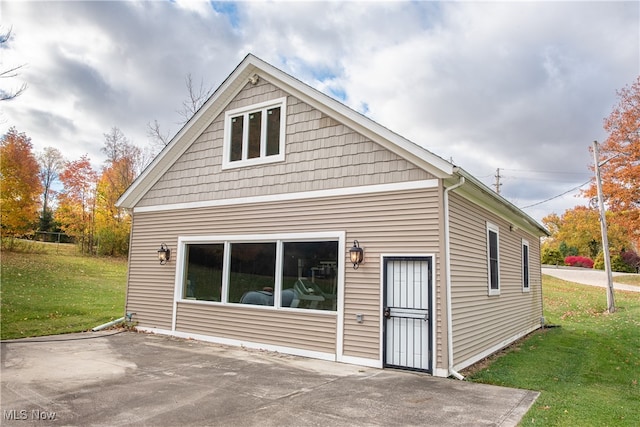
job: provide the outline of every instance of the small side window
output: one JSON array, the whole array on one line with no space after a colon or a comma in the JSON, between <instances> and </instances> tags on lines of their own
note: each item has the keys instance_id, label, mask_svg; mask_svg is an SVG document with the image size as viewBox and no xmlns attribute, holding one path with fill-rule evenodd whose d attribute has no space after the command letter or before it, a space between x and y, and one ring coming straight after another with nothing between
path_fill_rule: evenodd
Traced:
<instances>
[{"instance_id":1,"label":"small side window","mask_svg":"<svg viewBox=\"0 0 640 427\"><path fill-rule=\"evenodd\" d=\"M487 222L487 241L488 275L488 285L489 295L500 295L500 283L499 260L499 228L495 225Z\"/></svg>"},{"instance_id":2,"label":"small side window","mask_svg":"<svg viewBox=\"0 0 640 427\"><path fill-rule=\"evenodd\" d=\"M522 242L522 286L523 292L528 292L530 289L530 273L529 250L529 242L523 239Z\"/></svg>"}]
</instances>

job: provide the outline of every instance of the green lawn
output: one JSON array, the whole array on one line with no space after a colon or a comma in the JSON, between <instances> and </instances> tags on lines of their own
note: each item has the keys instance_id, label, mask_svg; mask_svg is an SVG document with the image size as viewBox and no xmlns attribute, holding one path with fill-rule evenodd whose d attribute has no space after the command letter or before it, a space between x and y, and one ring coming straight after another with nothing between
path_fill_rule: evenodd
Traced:
<instances>
[{"instance_id":1,"label":"green lawn","mask_svg":"<svg viewBox=\"0 0 640 427\"><path fill-rule=\"evenodd\" d=\"M127 260L79 256L72 245L54 244L35 244L31 243L28 253L23 253L3 251L1 261L1 338L6 339L83 331L123 316L124 312Z\"/></svg>"},{"instance_id":2,"label":"green lawn","mask_svg":"<svg viewBox=\"0 0 640 427\"><path fill-rule=\"evenodd\" d=\"M632 285L640 286L640 274L635 274L631 275L627 275L615 276L613 277L613 281L616 283L620 283Z\"/></svg>"},{"instance_id":3,"label":"green lawn","mask_svg":"<svg viewBox=\"0 0 640 427\"><path fill-rule=\"evenodd\" d=\"M606 306L606 294L603 288L584 286L545 276L543 280L545 315L548 323L560 326L537 332L493 359L487 367L470 375L468 379L472 381L541 391L541 395L523 419L520 425L575 426L640 426L640 313L640 293L615 291L615 299L617 311L613 314L604 313Z\"/></svg>"}]
</instances>

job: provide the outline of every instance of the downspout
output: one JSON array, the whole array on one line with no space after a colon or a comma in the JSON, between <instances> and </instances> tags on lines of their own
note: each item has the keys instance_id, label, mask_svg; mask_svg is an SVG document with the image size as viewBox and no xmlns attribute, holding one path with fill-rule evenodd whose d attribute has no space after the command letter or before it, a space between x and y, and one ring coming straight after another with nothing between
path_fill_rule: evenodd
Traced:
<instances>
[{"instance_id":1,"label":"downspout","mask_svg":"<svg viewBox=\"0 0 640 427\"><path fill-rule=\"evenodd\" d=\"M465 183L465 178L461 176L458 183L445 189L444 192L444 216L445 238L445 248L446 288L447 337L448 369L448 374L460 380L465 378L453 368L453 343L452 320L451 295L450 243L449 210L449 192L461 186Z\"/></svg>"}]
</instances>

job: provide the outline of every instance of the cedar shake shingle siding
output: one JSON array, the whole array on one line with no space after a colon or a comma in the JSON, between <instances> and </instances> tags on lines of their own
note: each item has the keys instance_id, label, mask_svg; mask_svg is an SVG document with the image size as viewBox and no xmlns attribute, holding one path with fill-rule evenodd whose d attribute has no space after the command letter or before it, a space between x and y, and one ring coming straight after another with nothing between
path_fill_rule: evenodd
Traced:
<instances>
[{"instance_id":1,"label":"cedar shake shingle siding","mask_svg":"<svg viewBox=\"0 0 640 427\"><path fill-rule=\"evenodd\" d=\"M287 120L285 154L285 162L269 164L254 167L222 170L224 113L220 114L206 130L171 167L140 201L138 206L147 206L205 201L331 189L429 179L433 176L398 156L293 97L287 96ZM282 97L288 95L262 80L256 87L248 85L239 93L240 101L234 100L228 109Z\"/></svg>"}]
</instances>

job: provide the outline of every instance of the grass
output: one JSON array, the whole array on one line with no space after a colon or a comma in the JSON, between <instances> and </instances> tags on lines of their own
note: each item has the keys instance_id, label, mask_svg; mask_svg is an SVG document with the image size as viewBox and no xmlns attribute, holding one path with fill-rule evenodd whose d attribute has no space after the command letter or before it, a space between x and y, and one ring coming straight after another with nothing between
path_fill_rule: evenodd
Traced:
<instances>
[{"instance_id":1,"label":"grass","mask_svg":"<svg viewBox=\"0 0 640 427\"><path fill-rule=\"evenodd\" d=\"M84 331L124 315L127 260L81 256L77 254L74 246L65 244L41 244L32 242L17 248L26 252L13 252L3 251L1 261L1 324L0 335L2 339L38 336Z\"/></svg>"},{"instance_id":2,"label":"grass","mask_svg":"<svg viewBox=\"0 0 640 427\"><path fill-rule=\"evenodd\" d=\"M640 286L640 274L635 274L631 275L626 275L614 276L612 280L616 283L621 283L631 285Z\"/></svg>"},{"instance_id":3,"label":"grass","mask_svg":"<svg viewBox=\"0 0 640 427\"><path fill-rule=\"evenodd\" d=\"M548 322L561 327L544 329L533 334L491 359L485 367L468 375L471 381L540 391L541 395L521 421L521 425L566 426L635 426L640 424L640 315L640 293L615 291L616 313L606 314L606 295L604 289L580 285L545 276L543 282L545 315Z\"/></svg>"}]
</instances>

